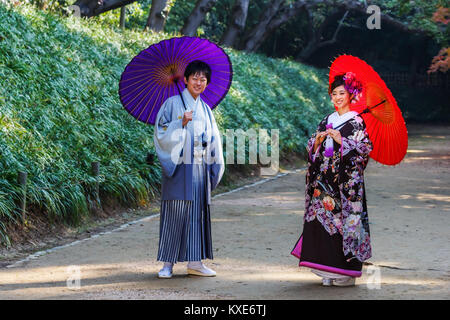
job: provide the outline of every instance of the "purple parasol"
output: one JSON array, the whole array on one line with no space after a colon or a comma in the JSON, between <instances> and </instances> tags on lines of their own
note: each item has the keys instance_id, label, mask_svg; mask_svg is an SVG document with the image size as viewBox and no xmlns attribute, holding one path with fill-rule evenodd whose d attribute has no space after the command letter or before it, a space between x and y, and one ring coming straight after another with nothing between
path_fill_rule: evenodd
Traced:
<instances>
[{"instance_id":1,"label":"purple parasol","mask_svg":"<svg viewBox=\"0 0 450 320\"><path fill-rule=\"evenodd\" d=\"M205 91L201 94L201 98L213 109L222 101L231 86L232 78L232 67L230 59L223 49L208 40L195 37L180 37L164 40L145 49L132 59L123 72L119 84L119 96L124 107L133 117L145 123L154 124L158 112L161 106L167 98L179 94L184 88L184 70L189 63L194 60L200 60L208 64L211 68L211 80Z\"/></svg>"}]
</instances>

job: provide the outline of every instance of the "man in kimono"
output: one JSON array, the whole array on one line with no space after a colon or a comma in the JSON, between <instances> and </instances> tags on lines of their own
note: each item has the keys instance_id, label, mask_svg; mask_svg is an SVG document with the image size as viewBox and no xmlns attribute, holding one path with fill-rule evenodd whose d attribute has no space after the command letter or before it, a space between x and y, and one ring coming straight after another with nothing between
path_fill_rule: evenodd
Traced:
<instances>
[{"instance_id":1,"label":"man in kimono","mask_svg":"<svg viewBox=\"0 0 450 320\"><path fill-rule=\"evenodd\" d=\"M220 134L213 114L209 106L201 99L200 94L205 90L211 79L211 70L208 64L198 60L190 63L185 69L184 78L186 88L182 93L182 97L178 95L168 98L161 107L156 118L154 133L155 148L162 167L162 188L159 247L157 260L165 262L158 274L159 278L171 278L174 263L188 261L187 270L188 274L203 276L215 276L216 272L205 266L201 260L206 259L213 259L210 213L211 191L215 189L220 181L224 171L224 164Z\"/></svg>"}]
</instances>

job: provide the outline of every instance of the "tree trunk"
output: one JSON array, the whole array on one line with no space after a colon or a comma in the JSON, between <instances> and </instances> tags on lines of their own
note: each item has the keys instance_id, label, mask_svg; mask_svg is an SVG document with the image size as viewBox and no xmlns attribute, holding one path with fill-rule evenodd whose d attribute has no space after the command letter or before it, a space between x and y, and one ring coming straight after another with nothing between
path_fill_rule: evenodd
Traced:
<instances>
[{"instance_id":1,"label":"tree trunk","mask_svg":"<svg viewBox=\"0 0 450 320\"><path fill-rule=\"evenodd\" d=\"M299 14L305 9L306 5L306 1L297 1L293 4L285 5L281 7L276 16L272 18L268 25L266 27L264 32L261 37L256 43L255 52L262 44L275 30L288 21Z\"/></svg>"},{"instance_id":2,"label":"tree trunk","mask_svg":"<svg viewBox=\"0 0 450 320\"><path fill-rule=\"evenodd\" d=\"M125 27L126 13L126 9L124 5L122 8L121 6L120 17L120 22L119 24L121 29L124 29Z\"/></svg>"},{"instance_id":3,"label":"tree trunk","mask_svg":"<svg viewBox=\"0 0 450 320\"><path fill-rule=\"evenodd\" d=\"M416 79L418 71L419 63L421 56L426 50L426 37L422 36L419 36L416 40L412 42L413 46L412 47L412 52L410 65L409 72L409 76L408 83L410 87L415 87L417 86L416 81Z\"/></svg>"},{"instance_id":4,"label":"tree trunk","mask_svg":"<svg viewBox=\"0 0 450 320\"><path fill-rule=\"evenodd\" d=\"M78 6L80 9L80 17L89 17L96 16L107 11L122 7L138 0L78 0L71 6Z\"/></svg>"},{"instance_id":5,"label":"tree trunk","mask_svg":"<svg viewBox=\"0 0 450 320\"><path fill-rule=\"evenodd\" d=\"M181 34L188 36L195 36L198 28L203 21L205 17L206 13L210 11L217 1L218 0L198 0L193 10L185 22L185 23L181 30Z\"/></svg>"},{"instance_id":6,"label":"tree trunk","mask_svg":"<svg viewBox=\"0 0 450 320\"><path fill-rule=\"evenodd\" d=\"M145 28L146 30L150 29L154 31L159 32L163 30L167 17L169 13L171 1L163 0L152 0L151 8L150 11Z\"/></svg>"},{"instance_id":7,"label":"tree trunk","mask_svg":"<svg viewBox=\"0 0 450 320\"><path fill-rule=\"evenodd\" d=\"M306 62L317 50L328 45L336 43L338 34L347 15L350 11L346 11L344 15L340 21L334 33L332 38L328 40L322 41L323 34L327 26L331 24L336 22L342 14L341 10L334 9L332 13L326 17L318 29L314 28L313 19L308 8L306 8L306 12L308 19L308 31L309 37L308 42L305 48L303 48L297 56L298 61Z\"/></svg>"},{"instance_id":8,"label":"tree trunk","mask_svg":"<svg viewBox=\"0 0 450 320\"><path fill-rule=\"evenodd\" d=\"M233 47L236 42L236 38L242 31L245 27L247 17L249 2L249 0L236 0L236 1L233 7L230 21L226 30L224 33L220 42L223 46Z\"/></svg>"},{"instance_id":9,"label":"tree trunk","mask_svg":"<svg viewBox=\"0 0 450 320\"><path fill-rule=\"evenodd\" d=\"M245 43L242 49L251 52L255 52L270 35L279 27L301 12L307 6L313 6L322 3L322 0L298 0L293 3L290 3L282 5L285 1L275 0L268 4L265 11L262 15L259 23L251 30L246 38Z\"/></svg>"},{"instance_id":10,"label":"tree trunk","mask_svg":"<svg viewBox=\"0 0 450 320\"><path fill-rule=\"evenodd\" d=\"M245 37L245 42L242 48L246 51L251 52L256 51L260 44L260 39L264 36L265 30L267 26L270 22L273 17L278 13L280 7L285 0L275 0L269 2L264 11L261 15L258 24L252 29L249 32Z\"/></svg>"},{"instance_id":11,"label":"tree trunk","mask_svg":"<svg viewBox=\"0 0 450 320\"><path fill-rule=\"evenodd\" d=\"M307 21L308 29L308 42L306 46L302 49L297 57L297 60L302 61L304 61L309 57L317 50L318 44L320 40L319 39L318 33L314 27L313 19L309 8L307 8L309 7L305 8L305 13Z\"/></svg>"}]
</instances>

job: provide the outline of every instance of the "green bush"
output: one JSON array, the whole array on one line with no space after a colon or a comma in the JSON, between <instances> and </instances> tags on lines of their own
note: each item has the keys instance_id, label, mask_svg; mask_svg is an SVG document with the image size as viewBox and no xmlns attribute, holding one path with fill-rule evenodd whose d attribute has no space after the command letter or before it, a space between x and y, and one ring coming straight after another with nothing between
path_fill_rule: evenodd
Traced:
<instances>
[{"instance_id":1,"label":"green bush","mask_svg":"<svg viewBox=\"0 0 450 320\"><path fill-rule=\"evenodd\" d=\"M91 161L101 162L100 191L102 199L113 198L125 205L145 205L158 190L161 176L159 164L149 165L145 161L147 153L154 154L153 139L153 127L137 121L124 110L118 97L118 83L124 68L135 55L152 44L177 34L145 32L112 27L103 19L79 19L39 10L29 5L23 5L12 9L0 4L0 237L7 244L6 224L19 220L16 204L20 190L16 182L18 171L28 171L27 208L56 220L77 225L90 211L90 204L94 200L93 187L96 180L91 173ZM221 129L253 128L280 129L280 155L296 152L303 152L306 140L324 114L332 110L326 92L326 71L283 60L226 49L232 61L234 72L233 84L226 98L214 111Z\"/></svg>"}]
</instances>

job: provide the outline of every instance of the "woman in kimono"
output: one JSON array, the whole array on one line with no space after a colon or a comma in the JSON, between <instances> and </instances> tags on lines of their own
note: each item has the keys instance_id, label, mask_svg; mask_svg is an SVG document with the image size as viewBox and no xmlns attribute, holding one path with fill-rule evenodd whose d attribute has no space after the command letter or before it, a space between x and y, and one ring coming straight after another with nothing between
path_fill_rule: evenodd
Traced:
<instances>
[{"instance_id":1,"label":"woman in kimono","mask_svg":"<svg viewBox=\"0 0 450 320\"><path fill-rule=\"evenodd\" d=\"M182 93L182 97L178 95L168 98L161 107L156 118L154 136L155 148L162 167L162 192L160 218L160 234L157 260L164 262L164 267L157 273L159 278L171 278L174 263L188 261L187 270L188 274L203 276L215 276L216 272L203 264L201 260L206 259L213 259L210 213L211 192L219 183L224 171L224 165L221 140L214 116L207 104L201 99L200 95L209 83L211 78L211 70L208 64L197 60L190 63L185 69L184 78L186 88Z\"/></svg>"},{"instance_id":2,"label":"woman in kimono","mask_svg":"<svg viewBox=\"0 0 450 320\"><path fill-rule=\"evenodd\" d=\"M307 144L308 160L308 170L306 176L305 207L303 233L293 250L292 254L300 259L300 266L309 267L314 273L322 278L322 285L351 286L355 284L355 278L361 276L363 262L371 257L371 250L366 198L364 183L364 172L373 146L369 139L364 121L356 112L350 110L350 104L361 96L362 86L353 73L349 72L335 77L329 89L329 93L337 111L325 117L319 124L316 132L312 135Z\"/></svg>"}]
</instances>

